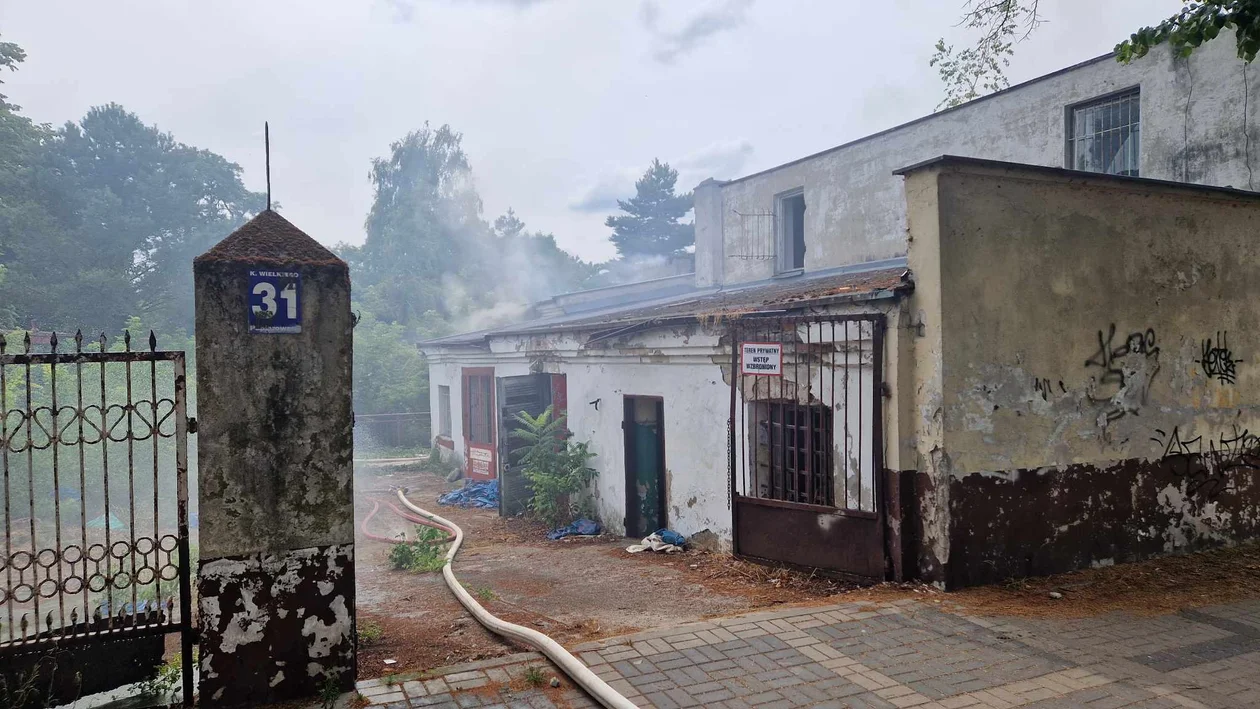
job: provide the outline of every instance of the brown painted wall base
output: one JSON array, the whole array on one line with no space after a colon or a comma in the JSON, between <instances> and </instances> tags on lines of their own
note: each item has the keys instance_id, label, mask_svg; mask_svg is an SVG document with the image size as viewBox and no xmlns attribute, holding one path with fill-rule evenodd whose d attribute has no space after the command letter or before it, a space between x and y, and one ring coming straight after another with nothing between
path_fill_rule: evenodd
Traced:
<instances>
[{"instance_id":1,"label":"brown painted wall base","mask_svg":"<svg viewBox=\"0 0 1260 709\"><path fill-rule=\"evenodd\" d=\"M352 690L356 672L354 614L355 596L353 545L337 545L202 562L199 576L200 670L200 705L222 707L260 704L317 695L330 680L342 691Z\"/></svg>"},{"instance_id":2,"label":"brown painted wall base","mask_svg":"<svg viewBox=\"0 0 1260 709\"><path fill-rule=\"evenodd\" d=\"M1260 462L1245 456L1237 461L1196 455L1174 455L1154 460L1132 459L1101 467L1083 464L1060 468L1020 470L1000 475L972 474L953 479L950 488L950 550L945 582L949 588L995 583L1009 578L1052 574L1104 564L1129 562L1169 553L1186 552L1257 538L1260 531Z\"/></svg>"}]
</instances>

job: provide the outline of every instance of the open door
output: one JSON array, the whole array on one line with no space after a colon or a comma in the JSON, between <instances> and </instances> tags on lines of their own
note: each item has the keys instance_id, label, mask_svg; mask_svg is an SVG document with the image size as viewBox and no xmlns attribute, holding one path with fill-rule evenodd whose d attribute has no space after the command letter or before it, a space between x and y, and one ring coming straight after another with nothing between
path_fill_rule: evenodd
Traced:
<instances>
[{"instance_id":1,"label":"open door","mask_svg":"<svg viewBox=\"0 0 1260 709\"><path fill-rule=\"evenodd\" d=\"M663 399L656 397L641 397L627 396L624 400L624 417L626 489L626 536L642 538L667 525Z\"/></svg>"},{"instance_id":2,"label":"open door","mask_svg":"<svg viewBox=\"0 0 1260 709\"><path fill-rule=\"evenodd\" d=\"M521 470L521 455L513 452L522 446L522 441L511 434L522 426L516 419L516 414L523 411L536 417L552 404L552 375L547 373L498 378L499 424L499 458L502 463L500 474L500 516L515 516L525 511L530 492Z\"/></svg>"}]
</instances>

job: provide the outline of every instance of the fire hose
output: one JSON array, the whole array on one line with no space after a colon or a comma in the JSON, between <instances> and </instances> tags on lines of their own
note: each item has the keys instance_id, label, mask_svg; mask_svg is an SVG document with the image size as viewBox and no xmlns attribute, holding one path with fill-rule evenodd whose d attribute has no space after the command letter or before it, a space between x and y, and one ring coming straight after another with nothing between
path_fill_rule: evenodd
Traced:
<instances>
[{"instance_id":1,"label":"fire hose","mask_svg":"<svg viewBox=\"0 0 1260 709\"><path fill-rule=\"evenodd\" d=\"M498 635L532 646L540 651L601 704L610 709L637 709L635 705L611 687L553 639L533 629L503 621L490 613L476 601L459 582L454 575L452 563L463 541L463 530L452 522L416 506L405 495L405 487L397 490L398 499L408 509L427 521L423 523L454 533L454 540L446 555L446 560L442 571L445 582L463 606L484 626Z\"/></svg>"}]
</instances>

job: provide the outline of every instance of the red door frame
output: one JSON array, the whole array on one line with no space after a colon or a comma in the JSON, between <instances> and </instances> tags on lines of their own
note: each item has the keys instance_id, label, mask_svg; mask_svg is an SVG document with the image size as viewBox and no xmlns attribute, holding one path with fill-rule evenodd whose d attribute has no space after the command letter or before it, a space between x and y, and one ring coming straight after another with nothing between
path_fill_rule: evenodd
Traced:
<instances>
[{"instance_id":1,"label":"red door frame","mask_svg":"<svg viewBox=\"0 0 1260 709\"><path fill-rule=\"evenodd\" d=\"M464 367L461 371L461 411L463 426L465 474L469 479L482 480L496 479L497 475L497 409L494 367ZM489 433L491 440L487 443L472 443L471 438L471 396L470 377L489 377L488 398L487 404L490 415ZM488 471L474 470L471 457L474 447L481 456L489 455Z\"/></svg>"}]
</instances>

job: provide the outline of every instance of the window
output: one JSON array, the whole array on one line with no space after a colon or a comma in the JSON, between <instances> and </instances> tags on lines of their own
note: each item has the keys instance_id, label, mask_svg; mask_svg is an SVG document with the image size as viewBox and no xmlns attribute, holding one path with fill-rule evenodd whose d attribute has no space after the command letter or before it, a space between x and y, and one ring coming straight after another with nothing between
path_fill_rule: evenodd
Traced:
<instances>
[{"instance_id":1,"label":"window","mask_svg":"<svg viewBox=\"0 0 1260 709\"><path fill-rule=\"evenodd\" d=\"M467 377L469 397L466 403L469 425L469 429L465 434L470 443L479 444L492 444L493 424L493 394L494 380L493 375L470 375Z\"/></svg>"},{"instance_id":2,"label":"window","mask_svg":"<svg viewBox=\"0 0 1260 709\"><path fill-rule=\"evenodd\" d=\"M439 422L438 432L440 436L444 436L449 438L452 434L450 386L439 385L438 390L438 396Z\"/></svg>"},{"instance_id":3,"label":"window","mask_svg":"<svg viewBox=\"0 0 1260 709\"><path fill-rule=\"evenodd\" d=\"M1115 175L1138 176L1140 159L1140 93L1138 89L1128 91L1069 108L1067 157L1069 168Z\"/></svg>"},{"instance_id":4,"label":"window","mask_svg":"<svg viewBox=\"0 0 1260 709\"><path fill-rule=\"evenodd\" d=\"M818 405L802 405L789 402L756 402L751 405L751 422L753 426L752 458L755 462L757 488L750 493L759 498L835 507L832 455L833 445L833 416L830 407Z\"/></svg>"},{"instance_id":5,"label":"window","mask_svg":"<svg viewBox=\"0 0 1260 709\"><path fill-rule=\"evenodd\" d=\"M776 199L776 231L777 235L778 271L782 273L804 268L805 244L804 224L805 220L805 202L802 188L780 195Z\"/></svg>"}]
</instances>

